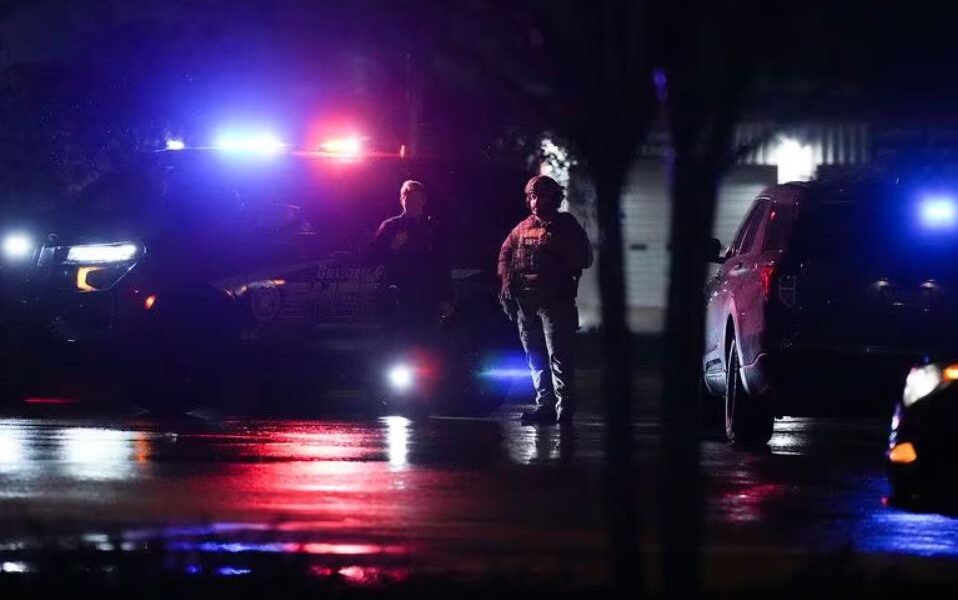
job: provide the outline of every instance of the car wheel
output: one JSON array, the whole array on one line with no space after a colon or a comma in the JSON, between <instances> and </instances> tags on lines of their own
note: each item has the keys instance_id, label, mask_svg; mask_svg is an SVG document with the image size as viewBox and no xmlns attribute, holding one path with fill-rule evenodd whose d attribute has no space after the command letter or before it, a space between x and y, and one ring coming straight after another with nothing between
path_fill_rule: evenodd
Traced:
<instances>
[{"instance_id":1,"label":"car wheel","mask_svg":"<svg viewBox=\"0 0 958 600\"><path fill-rule=\"evenodd\" d=\"M774 415L768 394L754 395L748 393L741 379L739 358L734 338L730 346L727 363L725 406L725 431L727 440L733 444L741 446L765 446L770 439L773 431Z\"/></svg>"},{"instance_id":2,"label":"car wheel","mask_svg":"<svg viewBox=\"0 0 958 600\"><path fill-rule=\"evenodd\" d=\"M893 465L890 469L888 476L892 494L891 498L894 503L898 505L907 505L918 500L920 495L914 472L910 469L898 467Z\"/></svg>"},{"instance_id":3,"label":"car wheel","mask_svg":"<svg viewBox=\"0 0 958 600\"><path fill-rule=\"evenodd\" d=\"M243 375L234 369L239 353L239 334L229 300L216 290L202 288L171 292L160 298L151 338L139 341L138 349L130 355L142 358L140 367L132 370L132 392L142 399L142 406L153 412L181 413L232 396L229 390L235 386Z\"/></svg>"}]
</instances>

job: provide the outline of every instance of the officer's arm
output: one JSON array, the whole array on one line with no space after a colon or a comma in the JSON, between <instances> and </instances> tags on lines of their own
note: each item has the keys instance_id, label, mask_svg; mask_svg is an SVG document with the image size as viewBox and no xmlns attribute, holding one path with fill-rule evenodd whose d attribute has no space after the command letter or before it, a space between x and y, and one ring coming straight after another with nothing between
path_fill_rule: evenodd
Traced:
<instances>
[{"instance_id":1,"label":"officer's arm","mask_svg":"<svg viewBox=\"0 0 958 600\"><path fill-rule=\"evenodd\" d=\"M509 278L516 241L516 230L512 230L507 237L501 247L498 259L497 273L501 282L505 285Z\"/></svg>"},{"instance_id":2,"label":"officer's arm","mask_svg":"<svg viewBox=\"0 0 958 600\"><path fill-rule=\"evenodd\" d=\"M592 266L594 258L593 248L586 232L576 220L574 220L577 238L577 242L580 258L579 269L586 269Z\"/></svg>"},{"instance_id":3,"label":"officer's arm","mask_svg":"<svg viewBox=\"0 0 958 600\"><path fill-rule=\"evenodd\" d=\"M580 271L589 268L593 262L593 252L591 244L585 231L578 222L572 215L564 213L568 215L567 220L568 225L565 230L566 236L564 239L565 259L569 267L576 271Z\"/></svg>"},{"instance_id":4,"label":"officer's arm","mask_svg":"<svg viewBox=\"0 0 958 600\"><path fill-rule=\"evenodd\" d=\"M375 263L382 263L385 259L390 241L392 237L391 229L388 221L384 221L380 225L368 249L368 255L370 260Z\"/></svg>"}]
</instances>

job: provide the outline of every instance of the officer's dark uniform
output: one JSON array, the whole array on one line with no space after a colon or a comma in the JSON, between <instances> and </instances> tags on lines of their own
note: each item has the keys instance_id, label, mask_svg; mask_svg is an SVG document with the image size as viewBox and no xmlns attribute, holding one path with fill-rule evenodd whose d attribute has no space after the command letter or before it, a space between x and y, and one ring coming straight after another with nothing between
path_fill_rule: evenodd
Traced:
<instances>
[{"instance_id":1,"label":"officer's dark uniform","mask_svg":"<svg viewBox=\"0 0 958 600\"><path fill-rule=\"evenodd\" d=\"M436 222L428 217L415 218L402 214L383 221L375 236L371 250L373 261L384 266L385 272L381 295L388 326L394 333L417 339L427 339L437 326L440 303L452 301L453 293L448 256Z\"/></svg>"},{"instance_id":2,"label":"officer's dark uniform","mask_svg":"<svg viewBox=\"0 0 958 600\"><path fill-rule=\"evenodd\" d=\"M536 391L537 410L554 410L561 416L570 419L576 408L574 369L574 338L578 325L578 314L575 302L578 282L582 270L592 265L592 250L586 233L570 213L556 213L546 221L532 214L516 226L503 243L499 256L499 273L507 277L508 292L514 300L521 341L526 353Z\"/></svg>"}]
</instances>

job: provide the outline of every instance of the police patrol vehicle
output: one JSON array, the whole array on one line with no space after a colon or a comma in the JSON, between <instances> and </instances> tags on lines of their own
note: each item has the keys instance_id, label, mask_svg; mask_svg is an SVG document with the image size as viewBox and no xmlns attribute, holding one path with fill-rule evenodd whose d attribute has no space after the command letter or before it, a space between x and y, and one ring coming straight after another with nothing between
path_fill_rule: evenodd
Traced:
<instances>
[{"instance_id":1,"label":"police patrol vehicle","mask_svg":"<svg viewBox=\"0 0 958 600\"><path fill-rule=\"evenodd\" d=\"M370 152L360 137L330 140L310 149L291 149L268 135L222 141L211 147L189 148L174 139L165 150L137 159L86 187L72 206L42 217L5 223L0 230L0 326L3 332L6 395L25 393L10 382L39 364L74 360L108 370L115 382L126 378L167 399L182 386L242 380L271 369L308 374L314 391L374 383L392 390L391 398L416 397L425 377L440 378L461 397L491 397L501 391L503 380L523 380L513 333L496 306L495 248L511 213L482 205L504 196L489 186L520 186L507 177L468 172L432 161L406 159L403 153ZM387 365L380 352L383 333L378 293L384 272L368 259L366 250L380 220L399 212L398 190L408 177L424 181L433 212L450 228L457 308L427 368L391 355Z\"/></svg>"}]
</instances>

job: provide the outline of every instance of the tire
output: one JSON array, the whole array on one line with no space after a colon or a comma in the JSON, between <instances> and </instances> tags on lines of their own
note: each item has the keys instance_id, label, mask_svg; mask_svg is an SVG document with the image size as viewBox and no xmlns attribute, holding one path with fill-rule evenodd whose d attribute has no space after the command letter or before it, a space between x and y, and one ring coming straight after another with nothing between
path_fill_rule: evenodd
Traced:
<instances>
[{"instance_id":1,"label":"tire","mask_svg":"<svg viewBox=\"0 0 958 600\"><path fill-rule=\"evenodd\" d=\"M900 506L907 506L918 501L921 495L915 472L911 469L899 467L892 465L889 470L888 477L892 493L891 498L894 503Z\"/></svg>"},{"instance_id":2,"label":"tire","mask_svg":"<svg viewBox=\"0 0 958 600\"><path fill-rule=\"evenodd\" d=\"M143 367L131 369L130 393L142 400L142 407L156 414L179 414L232 396L229 389L240 375L233 372L239 355L240 339L239 327L231 301L220 292L212 288L178 289L162 295L149 337L137 340L137 349L130 354L145 358Z\"/></svg>"},{"instance_id":3,"label":"tire","mask_svg":"<svg viewBox=\"0 0 958 600\"><path fill-rule=\"evenodd\" d=\"M726 380L725 407L725 431L727 440L732 444L745 447L759 447L767 445L773 432L774 417L769 394L752 395L747 392L740 376L740 363L734 337L728 353Z\"/></svg>"}]
</instances>

